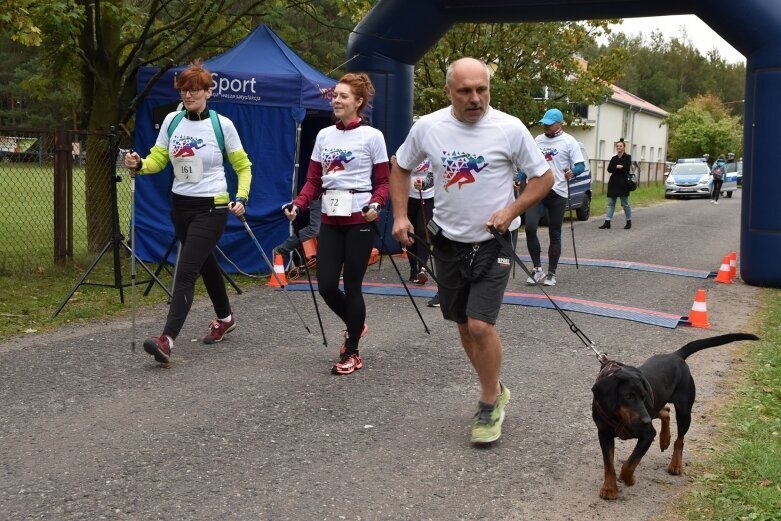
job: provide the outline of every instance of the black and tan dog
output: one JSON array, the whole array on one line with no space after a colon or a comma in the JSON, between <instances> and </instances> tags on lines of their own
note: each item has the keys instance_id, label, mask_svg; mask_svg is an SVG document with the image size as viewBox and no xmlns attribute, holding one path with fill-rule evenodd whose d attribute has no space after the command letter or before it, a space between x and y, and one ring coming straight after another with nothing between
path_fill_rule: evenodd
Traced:
<instances>
[{"instance_id":1,"label":"black and tan dog","mask_svg":"<svg viewBox=\"0 0 781 521\"><path fill-rule=\"evenodd\" d=\"M675 406L677 435L671 460L667 470L672 475L682 474L682 454L685 435L690 427L692 406L695 400L695 384L685 359L692 354L704 349L742 340L758 340L754 334L729 334L693 341L671 354L654 355L638 368L607 360L602 362L602 368L593 387L592 415L597 427L604 465L604 480L599 496L604 499L617 499L616 474L614 464L615 437L639 440L628 459L623 464L620 475L621 481L631 487L635 482L634 473L640 461L651 445L656 434L651 420L661 418L660 448L665 451L671 442L669 402Z\"/></svg>"}]
</instances>

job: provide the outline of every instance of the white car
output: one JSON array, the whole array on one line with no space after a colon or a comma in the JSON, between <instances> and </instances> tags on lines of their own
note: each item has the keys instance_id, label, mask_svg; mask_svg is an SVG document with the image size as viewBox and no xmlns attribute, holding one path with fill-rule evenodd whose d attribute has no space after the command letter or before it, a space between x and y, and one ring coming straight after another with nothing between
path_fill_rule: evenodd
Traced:
<instances>
[{"instance_id":1,"label":"white car","mask_svg":"<svg viewBox=\"0 0 781 521\"><path fill-rule=\"evenodd\" d=\"M680 197L710 197L712 186L711 170L706 161L700 157L690 159L679 159L665 179L665 198ZM737 189L737 172L725 172L721 192L728 198L732 197L732 193Z\"/></svg>"}]
</instances>

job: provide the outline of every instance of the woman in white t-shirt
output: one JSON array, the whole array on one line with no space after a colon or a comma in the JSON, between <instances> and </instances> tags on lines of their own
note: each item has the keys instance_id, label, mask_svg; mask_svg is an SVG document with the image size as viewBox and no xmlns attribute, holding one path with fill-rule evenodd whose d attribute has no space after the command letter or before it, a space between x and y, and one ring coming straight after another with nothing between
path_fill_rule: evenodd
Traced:
<instances>
[{"instance_id":1,"label":"woman in white t-shirt","mask_svg":"<svg viewBox=\"0 0 781 521\"><path fill-rule=\"evenodd\" d=\"M316 139L307 174L307 181L297 198L284 211L289 220L295 219L298 211L307 208L313 199L322 196L322 215L317 254L317 278L319 291L328 306L345 324L344 342L340 348L339 359L331 369L334 374L349 374L364 367L358 349L359 339L367 333L365 305L362 294L362 283L375 240L373 221L377 219L387 197L389 168L387 152L382 132L364 124L362 117L363 111L375 92L369 77L363 73L348 73L341 78L334 91L332 104L337 123L320 131ZM339 273L343 273L344 292L339 287Z\"/></svg>"},{"instance_id":2,"label":"woman in white t-shirt","mask_svg":"<svg viewBox=\"0 0 781 521\"><path fill-rule=\"evenodd\" d=\"M212 77L199 60L195 62L179 75L176 82L185 110L169 113L164 120L156 142L149 155L142 160L135 151L125 155L124 165L141 174L153 174L162 171L170 160L174 171L171 214L176 236L182 246L178 259L173 293L166 323L160 336L146 339L143 344L145 351L161 363L169 363L174 341L181 329L192 305L196 279L201 275L217 316L203 340L206 344L221 342L226 334L236 327L221 271L213 252L225 228L229 211L239 217L245 213L251 179L251 164L232 121L207 109L207 100L211 97ZM223 150L237 174L238 186L235 200L230 202L223 164Z\"/></svg>"}]
</instances>

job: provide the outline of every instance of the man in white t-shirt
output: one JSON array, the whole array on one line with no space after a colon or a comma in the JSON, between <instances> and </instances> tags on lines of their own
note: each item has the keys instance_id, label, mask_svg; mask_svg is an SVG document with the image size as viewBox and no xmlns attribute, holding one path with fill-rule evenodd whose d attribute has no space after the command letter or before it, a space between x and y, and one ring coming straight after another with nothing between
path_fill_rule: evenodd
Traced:
<instances>
[{"instance_id":1,"label":"man in white t-shirt","mask_svg":"<svg viewBox=\"0 0 781 521\"><path fill-rule=\"evenodd\" d=\"M569 191L569 183L572 178L579 175L585 171L585 162L578 142L570 135L563 131L563 115L560 110L553 108L546 111L539 123L543 125L544 133L537 136L535 140L554 174L555 181L552 189L544 198L541 203L530 208L525 217L525 228L527 247L534 266L531 276L526 280L527 284L533 285L542 281L545 286L554 286L556 282L556 271L561 252L561 235L563 222ZM546 209L548 213L548 229L549 237L548 260L549 268L546 276L542 269L541 256L541 248L537 234L538 224Z\"/></svg>"},{"instance_id":2,"label":"man in white t-shirt","mask_svg":"<svg viewBox=\"0 0 781 521\"><path fill-rule=\"evenodd\" d=\"M510 274L510 252L502 252L498 242L490 232L490 227L507 236L520 225L519 215L540 201L553 185L553 174L528 130L520 120L490 107L490 74L484 62L471 58L462 58L452 63L447 70L445 91L452 105L418 119L397 155L390 182L394 214L393 237L404 246L412 244L411 233L416 231L407 216L407 203L411 171L426 158L431 158L436 202L431 228L437 279L443 318L457 323L461 343L480 380L481 394L472 426L472 443L490 443L500 438L505 406L511 393L500 381L502 350L495 324ZM525 171L529 180L526 191L516 200L513 191L513 177L519 169Z\"/></svg>"}]
</instances>

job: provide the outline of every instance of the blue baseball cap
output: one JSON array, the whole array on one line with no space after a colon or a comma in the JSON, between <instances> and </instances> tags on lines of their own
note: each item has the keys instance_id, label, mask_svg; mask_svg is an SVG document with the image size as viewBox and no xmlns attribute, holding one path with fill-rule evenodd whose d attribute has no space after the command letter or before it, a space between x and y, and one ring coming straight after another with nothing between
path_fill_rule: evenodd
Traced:
<instances>
[{"instance_id":1,"label":"blue baseball cap","mask_svg":"<svg viewBox=\"0 0 781 521\"><path fill-rule=\"evenodd\" d=\"M551 125L555 123L559 123L563 122L563 114L559 109L553 108L546 111L543 117L538 122L544 125Z\"/></svg>"}]
</instances>

